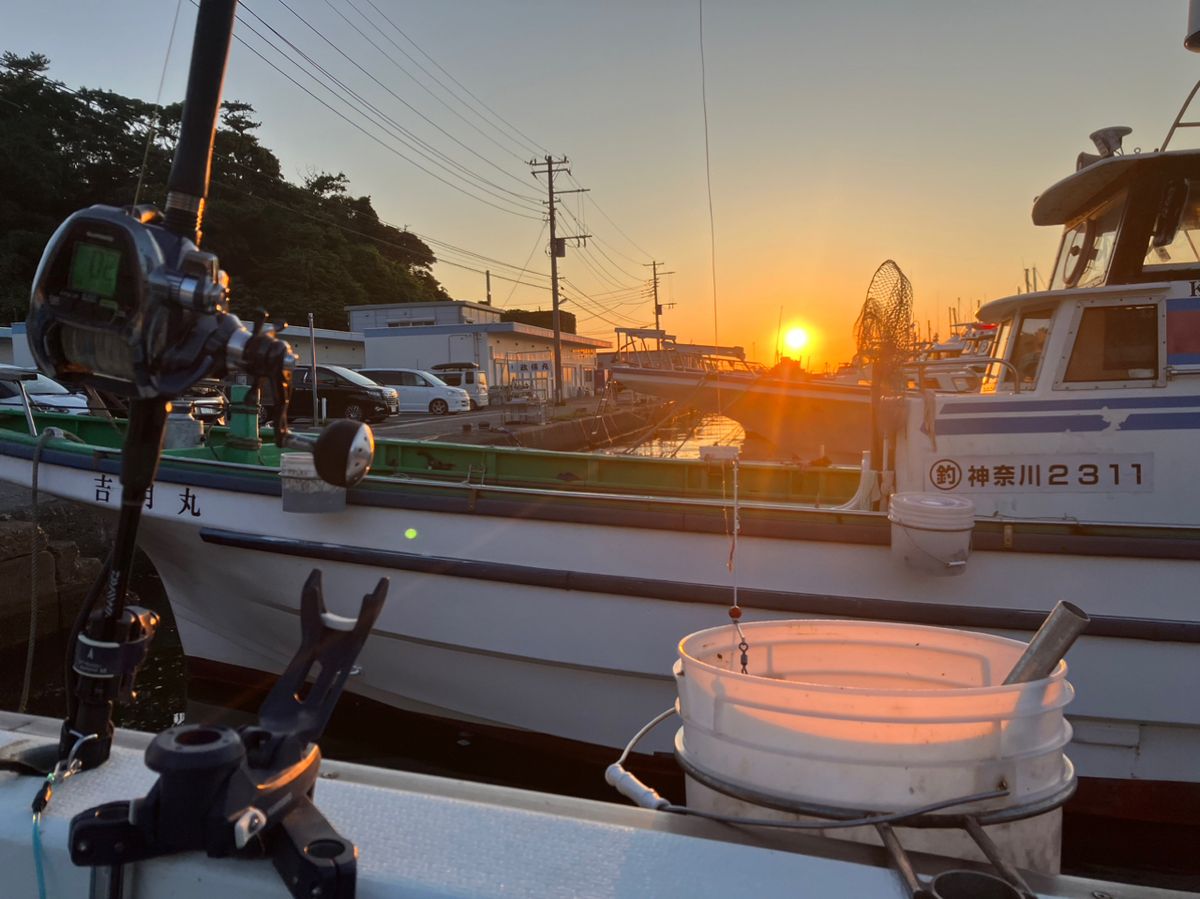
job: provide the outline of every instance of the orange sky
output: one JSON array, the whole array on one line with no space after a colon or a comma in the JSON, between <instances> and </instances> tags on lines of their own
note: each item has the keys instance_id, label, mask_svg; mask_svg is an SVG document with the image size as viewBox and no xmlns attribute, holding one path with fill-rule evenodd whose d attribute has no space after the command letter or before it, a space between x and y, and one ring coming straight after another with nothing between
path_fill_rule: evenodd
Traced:
<instances>
[{"instance_id":1,"label":"orange sky","mask_svg":"<svg viewBox=\"0 0 1200 899\"><path fill-rule=\"evenodd\" d=\"M493 300L499 305L549 308L541 202L546 188L529 174L530 155L569 155L575 181L592 193L564 197L564 230L574 233L572 214L594 239L562 260L569 305L585 334L611 338L614 324L645 325L654 315L641 294L651 258L666 262L664 326L682 340L739 344L765 362L774 356L777 320L811 327L813 366L834 365L852 353L851 327L876 266L894 258L914 284L919 321L945 332L946 308L1016 292L1031 264L1047 273L1058 235L1028 221L1033 196L1070 171L1091 130L1118 123L1135 128L1126 146L1155 148L1200 69L1200 59L1182 49L1187 14L1184 0L967 3L954 0L799 2L784 0L707 1L703 10L711 166L706 171L698 8L696 0L617 0L604 4L535 0L475 0L419 4L375 3L400 27L357 19L349 0L290 3L311 29L275 0L245 0L240 37L381 140L368 139L235 43L225 96L252 102L260 113L262 141L279 154L290 179L318 170L345 172L355 193L370 195L384 219L439 241L437 275L457 299L483 299L485 267L494 271ZM45 52L62 81L154 99L175 5L147 0L110 4L4 1L4 50ZM251 10L439 154L482 177L523 212L501 212L430 177L400 155L416 155L321 87L249 31ZM175 48L167 62L164 101L181 97L195 10L183 3ZM714 325L706 174L711 175L716 241L717 304ZM140 58L94 52L98 45L127 46L133 35Z\"/></svg>"}]
</instances>

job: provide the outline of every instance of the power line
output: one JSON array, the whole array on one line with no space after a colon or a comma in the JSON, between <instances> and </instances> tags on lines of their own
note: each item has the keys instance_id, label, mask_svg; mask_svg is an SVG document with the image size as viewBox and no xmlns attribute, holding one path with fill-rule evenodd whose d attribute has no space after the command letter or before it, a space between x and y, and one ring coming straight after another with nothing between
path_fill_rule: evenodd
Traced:
<instances>
[{"instance_id":1,"label":"power line","mask_svg":"<svg viewBox=\"0 0 1200 899\"><path fill-rule=\"evenodd\" d=\"M467 176L480 183L470 186L529 213L535 210L537 201L532 196L516 193L471 170L423 140L363 97L283 35L244 3L243 8L333 84L375 114L377 118L373 118L288 54L239 15L237 20L277 53L341 102L406 146L455 177ZM317 97L272 63L237 34L241 43L281 75L363 133L428 174L449 185L454 186L359 126ZM514 197L524 205L499 195L496 191ZM383 119L395 129L390 128L377 119Z\"/></svg>"},{"instance_id":2,"label":"power line","mask_svg":"<svg viewBox=\"0 0 1200 899\"><path fill-rule=\"evenodd\" d=\"M568 278L563 278L564 282L570 285L571 289L577 295L573 297L577 302L582 302L581 297L589 301L583 306L592 311L594 315L602 318L615 326L643 326L636 324L636 320L629 316L613 311L597 301ZM612 315L625 320L618 322L606 317L606 315Z\"/></svg>"},{"instance_id":3,"label":"power line","mask_svg":"<svg viewBox=\"0 0 1200 899\"><path fill-rule=\"evenodd\" d=\"M440 182L459 192L491 207L512 215L536 220L540 217L529 215L504 207L485 199L431 171L353 121L285 73L241 37L235 33L234 37L262 61L302 91L357 130L384 148ZM246 25L250 30L254 31L252 26ZM268 39L259 37L270 44ZM333 90L325 86L327 90Z\"/></svg>"},{"instance_id":4,"label":"power line","mask_svg":"<svg viewBox=\"0 0 1200 899\"><path fill-rule=\"evenodd\" d=\"M340 17L353 28L385 58L451 113L499 149L522 161L526 149L518 144L519 152L514 152L511 148L500 143L448 104L390 54L372 40L328 0L324 2ZM464 102L452 92L407 52L385 33L381 27L361 10L352 0L347 0L347 4L373 29L393 45L396 49L430 77L459 102ZM494 128L491 122L480 116L485 123ZM497 131L508 139L508 135L501 131ZM468 104L467 109L475 112Z\"/></svg>"},{"instance_id":5,"label":"power line","mask_svg":"<svg viewBox=\"0 0 1200 899\"><path fill-rule=\"evenodd\" d=\"M447 131L386 85L296 11L284 0L276 0L281 5L344 58L386 92L420 118L465 150L506 176L515 180L524 187L528 186L510 172L485 157ZM379 51L384 53L367 35L326 0L327 5ZM526 193L518 194L505 190L530 202L537 202L536 198ZM498 185L493 185L502 190Z\"/></svg>"},{"instance_id":6,"label":"power line","mask_svg":"<svg viewBox=\"0 0 1200 899\"><path fill-rule=\"evenodd\" d=\"M630 273L619 266L597 245L596 249L609 263L618 272L636 282L641 280L637 274ZM581 231L585 229L581 222L569 210L563 209L564 213L579 227ZM609 279L618 287L624 286L616 276L613 276ZM597 261L597 265L604 269L606 273L611 274L607 268L601 263Z\"/></svg>"},{"instance_id":7,"label":"power line","mask_svg":"<svg viewBox=\"0 0 1200 899\"><path fill-rule=\"evenodd\" d=\"M541 239L546 230L547 224L544 224L536 239L532 248L524 264L522 271L522 275L525 269L527 269L538 247L541 243ZM511 300L517 286L515 283L502 305L507 305Z\"/></svg>"},{"instance_id":8,"label":"power line","mask_svg":"<svg viewBox=\"0 0 1200 899\"><path fill-rule=\"evenodd\" d=\"M647 258L652 258L654 255L645 250L632 240L626 232L611 218L590 194L587 198L597 210L630 244Z\"/></svg>"},{"instance_id":9,"label":"power line","mask_svg":"<svg viewBox=\"0 0 1200 899\"><path fill-rule=\"evenodd\" d=\"M467 88L431 56L378 7L372 0L365 0L398 33L462 90L497 119L526 141L532 149L537 151L536 155L546 155L546 149L530 138L514 125L494 110ZM419 67L420 64L413 60Z\"/></svg>"}]
</instances>

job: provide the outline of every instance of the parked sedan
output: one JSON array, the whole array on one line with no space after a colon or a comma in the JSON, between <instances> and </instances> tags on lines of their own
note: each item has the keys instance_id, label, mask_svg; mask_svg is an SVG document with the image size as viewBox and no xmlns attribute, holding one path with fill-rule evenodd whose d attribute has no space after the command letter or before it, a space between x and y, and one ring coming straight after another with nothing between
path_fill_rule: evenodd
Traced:
<instances>
[{"instance_id":1,"label":"parked sedan","mask_svg":"<svg viewBox=\"0 0 1200 899\"><path fill-rule=\"evenodd\" d=\"M7 373L29 372L36 377L24 381L26 392L35 411L63 412L73 414L87 414L89 410L87 396L72 392L62 385L48 377L33 370L7 364L0 364L0 368ZM23 403L18 386L14 380L0 379L0 407L22 408Z\"/></svg>"},{"instance_id":2,"label":"parked sedan","mask_svg":"<svg viewBox=\"0 0 1200 899\"><path fill-rule=\"evenodd\" d=\"M359 373L379 383L394 386L399 392L399 408L401 412L427 412L437 415L471 410L471 398L464 389L449 386L437 376L427 371L401 368L363 368Z\"/></svg>"},{"instance_id":3,"label":"parked sedan","mask_svg":"<svg viewBox=\"0 0 1200 899\"><path fill-rule=\"evenodd\" d=\"M345 418L367 421L381 421L398 410L397 393L393 388L383 386L356 372L338 365L318 365L316 369L318 401L324 400L326 404L326 415L331 418ZM313 416L312 387L312 368L306 367L296 371L291 396L291 409L298 416Z\"/></svg>"}]
</instances>

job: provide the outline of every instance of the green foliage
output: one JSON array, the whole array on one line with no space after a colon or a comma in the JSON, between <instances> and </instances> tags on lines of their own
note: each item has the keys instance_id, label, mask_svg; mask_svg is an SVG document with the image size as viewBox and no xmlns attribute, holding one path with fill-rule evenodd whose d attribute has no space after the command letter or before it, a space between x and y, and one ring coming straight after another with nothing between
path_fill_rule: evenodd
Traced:
<instances>
[{"instance_id":1,"label":"green foliage","mask_svg":"<svg viewBox=\"0 0 1200 899\"><path fill-rule=\"evenodd\" d=\"M233 284L233 309L245 318L257 307L267 308L275 319L303 323L311 310L319 327L346 328L346 305L449 299L431 270L437 257L417 236L381 222L368 197L352 197L345 174L313 173L299 186L284 180L278 158L257 140L255 110L245 102L225 101L215 143L209 201L203 224L205 248L217 253ZM48 78L49 61L40 54L21 56L6 51L0 59L0 324L25 319L29 292L41 252L57 225L73 211L92 204L163 203L181 115L180 103L162 107L102 90L81 89L73 93Z\"/></svg>"}]
</instances>

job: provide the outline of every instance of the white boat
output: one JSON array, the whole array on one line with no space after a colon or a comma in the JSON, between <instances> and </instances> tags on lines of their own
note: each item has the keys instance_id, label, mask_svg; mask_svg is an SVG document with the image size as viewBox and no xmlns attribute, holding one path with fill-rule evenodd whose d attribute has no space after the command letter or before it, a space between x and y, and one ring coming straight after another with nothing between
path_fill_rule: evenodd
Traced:
<instances>
[{"instance_id":1,"label":"white boat","mask_svg":"<svg viewBox=\"0 0 1200 899\"><path fill-rule=\"evenodd\" d=\"M952 324L950 337L945 340L935 340L922 350L910 366L914 383L922 388L948 392L977 392L994 357L993 348L997 334L996 324L975 321Z\"/></svg>"},{"instance_id":2,"label":"white boat","mask_svg":"<svg viewBox=\"0 0 1200 899\"><path fill-rule=\"evenodd\" d=\"M1034 223L1066 226L1051 289L989 302L978 317L997 326L999 353L979 394L910 394L889 406L883 472L797 465L739 465L740 508L734 512L732 462L648 460L380 441L375 476L350 492L345 510L316 516L283 511L276 455L232 450L217 429L208 446L166 452L140 538L168 589L187 655L243 669L273 672L282 666L302 581L315 564L323 568L331 596L359 595L381 574L393 575L393 591L352 690L394 706L612 748L671 699L670 664L678 635L722 622L736 583L747 618L815 615L945 624L1012 635L1033 629L1056 599L1071 600L1091 614L1094 624L1069 657L1080 697L1073 709L1073 758L1083 778L1131 789L1196 790L1200 711L1192 686L1200 673L1200 609L1193 600L1200 563L1200 483L1193 477L1194 433L1200 426L1200 260L1192 243L1200 209L1200 151L1163 150L1097 159L1051 187L1034 203ZM119 436L110 422L79 416L38 415L83 441L50 440L41 454L40 487L59 496L100 505L116 504ZM888 545L921 533L889 522L883 498L892 490L971 499L975 509L971 552L915 566ZM29 484L34 446L21 413L0 413L0 479ZM729 566L734 520L740 521L734 571Z\"/></svg>"}]
</instances>

